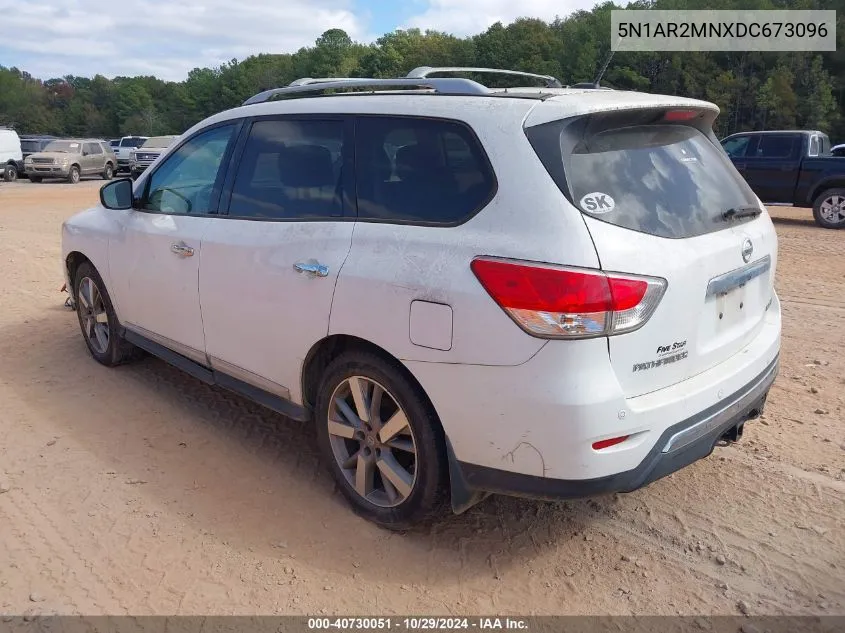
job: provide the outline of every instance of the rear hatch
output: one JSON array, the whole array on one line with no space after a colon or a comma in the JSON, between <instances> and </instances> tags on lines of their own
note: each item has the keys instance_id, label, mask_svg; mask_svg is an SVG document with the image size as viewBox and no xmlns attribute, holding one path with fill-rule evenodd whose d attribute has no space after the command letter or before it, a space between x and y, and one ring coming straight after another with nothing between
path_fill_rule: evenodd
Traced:
<instances>
[{"instance_id":1,"label":"rear hatch","mask_svg":"<svg viewBox=\"0 0 845 633\"><path fill-rule=\"evenodd\" d=\"M714 110L688 108L635 109L579 116L526 128L530 142L566 197L582 213L604 271L653 277L667 280L664 294L652 316L636 331L607 337L610 359L625 395L632 397L665 388L714 367L740 351L760 332L772 300L777 251L775 230L765 209L726 157L711 130Z\"/></svg>"}]
</instances>

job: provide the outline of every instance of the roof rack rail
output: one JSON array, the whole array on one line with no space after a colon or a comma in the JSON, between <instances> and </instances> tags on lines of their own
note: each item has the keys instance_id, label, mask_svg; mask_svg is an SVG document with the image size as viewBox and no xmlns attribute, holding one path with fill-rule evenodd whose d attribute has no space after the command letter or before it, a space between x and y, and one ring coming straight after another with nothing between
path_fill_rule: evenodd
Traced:
<instances>
[{"instance_id":1,"label":"roof rack rail","mask_svg":"<svg viewBox=\"0 0 845 633\"><path fill-rule=\"evenodd\" d=\"M293 95L322 92L326 90L356 88L402 88L412 90L432 90L438 94L469 95L486 95L492 92L486 87L472 80L460 78L410 78L388 79L353 78L340 79L328 78L315 80L308 78L296 82L306 82L279 88L267 90L253 96L246 100L243 105L249 105L265 102L277 95Z\"/></svg>"},{"instance_id":2,"label":"roof rack rail","mask_svg":"<svg viewBox=\"0 0 845 633\"><path fill-rule=\"evenodd\" d=\"M318 78L305 77L303 78L297 79L288 84L289 87L309 85L318 83L331 82L348 81L355 78L332 77Z\"/></svg>"},{"instance_id":3,"label":"roof rack rail","mask_svg":"<svg viewBox=\"0 0 845 633\"><path fill-rule=\"evenodd\" d=\"M421 66L410 71L406 76L408 78L425 78L434 73L444 73L465 72L495 74L529 77L544 80L546 88L562 88L563 86L559 80L552 76L512 70L477 67L433 67Z\"/></svg>"}]
</instances>

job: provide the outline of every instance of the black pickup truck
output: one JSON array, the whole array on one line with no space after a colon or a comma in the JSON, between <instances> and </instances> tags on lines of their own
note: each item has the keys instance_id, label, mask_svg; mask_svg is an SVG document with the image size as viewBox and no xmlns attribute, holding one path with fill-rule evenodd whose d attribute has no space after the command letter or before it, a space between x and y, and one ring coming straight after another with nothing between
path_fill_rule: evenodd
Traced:
<instances>
[{"instance_id":1,"label":"black pickup truck","mask_svg":"<svg viewBox=\"0 0 845 633\"><path fill-rule=\"evenodd\" d=\"M811 206L816 223L825 228L845 228L845 158L831 155L828 135L818 131L765 131L737 133L722 139L721 144L739 171L759 198L766 204L786 204L803 207Z\"/></svg>"}]
</instances>

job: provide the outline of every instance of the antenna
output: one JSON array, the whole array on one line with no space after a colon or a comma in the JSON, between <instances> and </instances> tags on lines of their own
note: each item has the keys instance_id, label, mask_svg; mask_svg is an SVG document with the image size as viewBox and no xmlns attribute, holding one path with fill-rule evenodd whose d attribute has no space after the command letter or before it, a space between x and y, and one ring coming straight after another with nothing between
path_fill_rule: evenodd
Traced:
<instances>
[{"instance_id":1,"label":"antenna","mask_svg":"<svg viewBox=\"0 0 845 633\"><path fill-rule=\"evenodd\" d=\"M603 77L610 62L614 55L615 51L612 47L611 49L605 60L605 61L598 73L594 82L595 87L599 88L600 81Z\"/></svg>"}]
</instances>

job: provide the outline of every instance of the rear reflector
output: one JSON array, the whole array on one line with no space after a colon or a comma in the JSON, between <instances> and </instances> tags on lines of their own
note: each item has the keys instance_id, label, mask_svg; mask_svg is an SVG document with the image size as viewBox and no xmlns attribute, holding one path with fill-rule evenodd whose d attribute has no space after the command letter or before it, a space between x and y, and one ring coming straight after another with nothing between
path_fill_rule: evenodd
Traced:
<instances>
[{"instance_id":1,"label":"rear reflector","mask_svg":"<svg viewBox=\"0 0 845 633\"><path fill-rule=\"evenodd\" d=\"M625 435L627 436L623 436L599 441L592 444L592 448L597 451L611 447L619 444L627 440L629 436Z\"/></svg>"},{"instance_id":2,"label":"rear reflector","mask_svg":"<svg viewBox=\"0 0 845 633\"><path fill-rule=\"evenodd\" d=\"M581 338L612 335L635 330L646 322L660 301L666 286L665 279L606 273L602 271L483 257L472 260L471 269L493 300L527 332L535 336L550 338Z\"/></svg>"}]
</instances>

